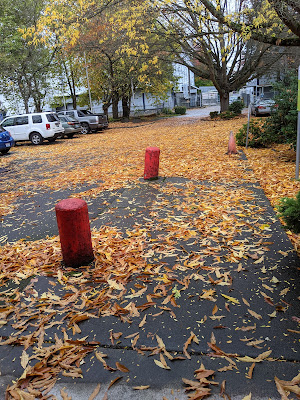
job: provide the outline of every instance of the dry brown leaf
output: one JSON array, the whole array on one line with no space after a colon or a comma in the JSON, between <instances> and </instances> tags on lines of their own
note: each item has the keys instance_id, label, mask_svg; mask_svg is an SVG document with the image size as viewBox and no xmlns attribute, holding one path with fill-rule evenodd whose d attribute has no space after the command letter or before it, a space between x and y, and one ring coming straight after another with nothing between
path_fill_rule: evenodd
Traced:
<instances>
[{"instance_id":1,"label":"dry brown leaf","mask_svg":"<svg viewBox=\"0 0 300 400\"><path fill-rule=\"evenodd\" d=\"M116 365L117 369L121 371L121 372L125 372L125 373L129 372L129 369L120 363L118 362L116 362Z\"/></svg>"},{"instance_id":2,"label":"dry brown leaf","mask_svg":"<svg viewBox=\"0 0 300 400\"><path fill-rule=\"evenodd\" d=\"M101 386L99 383L95 388L91 395L89 396L88 400L94 400L99 393L100 391Z\"/></svg>"},{"instance_id":3,"label":"dry brown leaf","mask_svg":"<svg viewBox=\"0 0 300 400\"><path fill-rule=\"evenodd\" d=\"M62 397L62 400L72 400L72 397L67 394L64 390L66 388L64 388L60 390L60 393Z\"/></svg>"},{"instance_id":4,"label":"dry brown leaf","mask_svg":"<svg viewBox=\"0 0 300 400\"><path fill-rule=\"evenodd\" d=\"M161 368L164 369L170 370L171 369L168 365L164 365L161 361L154 359L154 363Z\"/></svg>"},{"instance_id":5,"label":"dry brown leaf","mask_svg":"<svg viewBox=\"0 0 300 400\"><path fill-rule=\"evenodd\" d=\"M109 385L107 390L109 390L115 383L121 379L122 379L122 376L120 376L116 378L111 381Z\"/></svg>"},{"instance_id":6,"label":"dry brown leaf","mask_svg":"<svg viewBox=\"0 0 300 400\"><path fill-rule=\"evenodd\" d=\"M25 370L27 366L29 361L29 357L25 350L22 351L21 360L21 365Z\"/></svg>"},{"instance_id":7,"label":"dry brown leaf","mask_svg":"<svg viewBox=\"0 0 300 400\"><path fill-rule=\"evenodd\" d=\"M149 386L151 385L147 385L143 386L136 386L132 388L135 390L145 390L151 387Z\"/></svg>"},{"instance_id":8,"label":"dry brown leaf","mask_svg":"<svg viewBox=\"0 0 300 400\"><path fill-rule=\"evenodd\" d=\"M246 373L246 377L249 379L252 379L254 367L255 367L255 363L252 363L252 364L249 369L247 375Z\"/></svg>"},{"instance_id":9,"label":"dry brown leaf","mask_svg":"<svg viewBox=\"0 0 300 400\"><path fill-rule=\"evenodd\" d=\"M260 319L258 320L262 319L262 316L259 314L255 312L250 309L248 309L248 311L251 315L257 319Z\"/></svg>"},{"instance_id":10,"label":"dry brown leaf","mask_svg":"<svg viewBox=\"0 0 300 400\"><path fill-rule=\"evenodd\" d=\"M141 328L145 325L146 321L147 314L145 314L144 318L142 320L139 325L139 328Z\"/></svg>"},{"instance_id":11,"label":"dry brown leaf","mask_svg":"<svg viewBox=\"0 0 300 400\"><path fill-rule=\"evenodd\" d=\"M244 399L241 400L251 400L252 396L251 392L250 394L242 398Z\"/></svg>"}]
</instances>

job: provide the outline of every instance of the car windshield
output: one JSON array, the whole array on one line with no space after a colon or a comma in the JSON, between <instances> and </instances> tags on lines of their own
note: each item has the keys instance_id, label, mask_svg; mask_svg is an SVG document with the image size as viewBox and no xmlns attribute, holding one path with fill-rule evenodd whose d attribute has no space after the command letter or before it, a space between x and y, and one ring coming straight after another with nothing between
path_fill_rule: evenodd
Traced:
<instances>
[{"instance_id":1,"label":"car windshield","mask_svg":"<svg viewBox=\"0 0 300 400\"><path fill-rule=\"evenodd\" d=\"M83 117L86 115L81 111L79 110L78 111L77 110L78 116Z\"/></svg>"}]
</instances>

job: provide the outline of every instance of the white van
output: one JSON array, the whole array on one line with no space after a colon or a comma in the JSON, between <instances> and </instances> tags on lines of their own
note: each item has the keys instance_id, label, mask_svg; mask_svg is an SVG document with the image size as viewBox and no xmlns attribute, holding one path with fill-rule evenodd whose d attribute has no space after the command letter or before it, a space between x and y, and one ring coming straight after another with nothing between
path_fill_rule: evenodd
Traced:
<instances>
[{"instance_id":1,"label":"white van","mask_svg":"<svg viewBox=\"0 0 300 400\"><path fill-rule=\"evenodd\" d=\"M57 137L63 136L64 130L60 121L55 113L51 112L40 112L42 113L37 113L18 115L10 116L6 118L1 122L1 126L8 131L16 142L30 140L35 145L43 144L42 143L45 138L50 142L54 142Z\"/></svg>"}]
</instances>

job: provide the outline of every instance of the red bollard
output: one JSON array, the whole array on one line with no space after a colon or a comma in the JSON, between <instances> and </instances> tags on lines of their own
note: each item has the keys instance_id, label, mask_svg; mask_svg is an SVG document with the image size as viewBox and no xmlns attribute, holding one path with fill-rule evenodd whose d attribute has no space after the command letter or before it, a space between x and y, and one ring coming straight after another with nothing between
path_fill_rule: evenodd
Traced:
<instances>
[{"instance_id":1,"label":"red bollard","mask_svg":"<svg viewBox=\"0 0 300 400\"><path fill-rule=\"evenodd\" d=\"M87 203L83 199L70 198L60 201L55 207L56 215L60 239L63 258L65 265L75 267L87 264L92 261L94 257L91 239L91 234L89 220Z\"/></svg>"},{"instance_id":2,"label":"red bollard","mask_svg":"<svg viewBox=\"0 0 300 400\"><path fill-rule=\"evenodd\" d=\"M232 131L231 130L230 134L228 146L228 149L227 154L236 154L238 153L237 150L236 146L235 137Z\"/></svg>"},{"instance_id":3,"label":"red bollard","mask_svg":"<svg viewBox=\"0 0 300 400\"><path fill-rule=\"evenodd\" d=\"M158 177L159 161L160 149L156 147L148 147L147 149L146 147L145 160L144 178L145 180L150 179L157 179Z\"/></svg>"}]
</instances>

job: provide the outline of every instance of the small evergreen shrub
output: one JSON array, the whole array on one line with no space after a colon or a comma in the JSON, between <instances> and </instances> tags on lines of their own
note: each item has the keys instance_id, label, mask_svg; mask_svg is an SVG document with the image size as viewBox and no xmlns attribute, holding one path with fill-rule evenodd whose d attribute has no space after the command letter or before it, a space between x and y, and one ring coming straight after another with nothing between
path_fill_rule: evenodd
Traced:
<instances>
[{"instance_id":1,"label":"small evergreen shrub","mask_svg":"<svg viewBox=\"0 0 300 400\"><path fill-rule=\"evenodd\" d=\"M251 147L264 147L265 145L265 141L263 135L262 122L261 118L260 120L255 120L251 119L249 125L248 146ZM236 140L238 145L241 146L246 146L247 130L247 123L242 126L242 127L238 132L236 135Z\"/></svg>"},{"instance_id":2,"label":"small evergreen shrub","mask_svg":"<svg viewBox=\"0 0 300 400\"><path fill-rule=\"evenodd\" d=\"M233 102L229 105L229 111L233 112L236 115L240 115L244 107L244 103L241 100L237 100Z\"/></svg>"},{"instance_id":3,"label":"small evergreen shrub","mask_svg":"<svg viewBox=\"0 0 300 400\"><path fill-rule=\"evenodd\" d=\"M221 112L219 115L221 118L222 119L228 120L233 118L237 115L233 112L228 110L227 111Z\"/></svg>"},{"instance_id":4,"label":"small evergreen shrub","mask_svg":"<svg viewBox=\"0 0 300 400\"><path fill-rule=\"evenodd\" d=\"M296 194L296 198L288 198L286 197L281 199L280 202L279 206L277 208L279 212L280 218L281 216L283 220L286 228L297 234L300 233L300 191Z\"/></svg>"},{"instance_id":5,"label":"small evergreen shrub","mask_svg":"<svg viewBox=\"0 0 300 400\"><path fill-rule=\"evenodd\" d=\"M163 114L168 115L172 115L173 113L171 109L167 108L163 108L162 111Z\"/></svg>"},{"instance_id":6,"label":"small evergreen shrub","mask_svg":"<svg viewBox=\"0 0 300 400\"><path fill-rule=\"evenodd\" d=\"M219 116L219 112L217 111L214 111L210 112L210 118L213 119L217 118Z\"/></svg>"},{"instance_id":7,"label":"small evergreen shrub","mask_svg":"<svg viewBox=\"0 0 300 400\"><path fill-rule=\"evenodd\" d=\"M278 82L273 85L275 92L274 99L276 103L276 107L271 115L268 119L268 130L274 137L274 142L278 143L289 143L295 150L297 139L297 118L298 114L297 109L297 103L298 81L297 74L291 74L286 75L281 82Z\"/></svg>"},{"instance_id":8,"label":"small evergreen shrub","mask_svg":"<svg viewBox=\"0 0 300 400\"><path fill-rule=\"evenodd\" d=\"M181 106L177 106L174 108L175 114L184 115L186 114L186 107Z\"/></svg>"}]
</instances>

